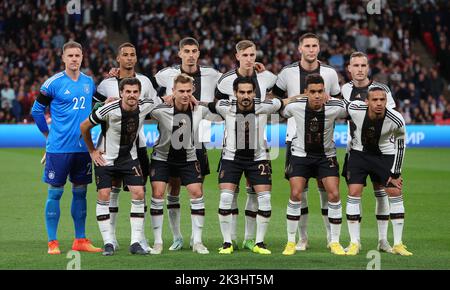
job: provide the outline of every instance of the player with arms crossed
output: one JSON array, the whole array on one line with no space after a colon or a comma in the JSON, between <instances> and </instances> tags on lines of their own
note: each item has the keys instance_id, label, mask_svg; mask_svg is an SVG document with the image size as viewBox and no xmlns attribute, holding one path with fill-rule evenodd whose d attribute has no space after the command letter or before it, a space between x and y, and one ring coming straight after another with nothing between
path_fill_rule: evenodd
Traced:
<instances>
[{"instance_id":1,"label":"player with arms crossed","mask_svg":"<svg viewBox=\"0 0 450 290\"><path fill-rule=\"evenodd\" d=\"M335 123L336 119L345 118L347 113L344 101L336 99L326 100L324 80L319 74L310 74L306 79L305 83L306 91L306 97L297 98L289 102L282 111L281 115L287 118L293 118L296 124L296 131L292 142L291 153L286 171L289 178L291 193L287 208L287 224L288 242L282 254L287 255L293 255L296 251L295 238L301 214L302 193L310 177L315 177L322 182L327 193L328 209L328 216L331 234L329 247L332 253L338 255L345 255L345 251L339 242L342 219L342 207L339 192L339 167L336 157L336 148L333 139Z\"/></svg>"},{"instance_id":2,"label":"player with arms crossed","mask_svg":"<svg viewBox=\"0 0 450 290\"><path fill-rule=\"evenodd\" d=\"M121 99L110 103L93 112L81 125L81 130L90 154L95 165L95 171L98 195L96 213L99 227L104 243L104 250L103 255L108 256L113 255L116 249L114 245L113 227L110 221L110 194L112 190L113 180L122 179L128 187L132 195L130 216L131 232L130 253L144 255L149 252L141 247L140 241L145 240L144 230L144 181L140 164L138 157L136 140L143 124L145 117L154 107L153 99L139 100L141 93L141 82L136 78L125 78L119 82L119 88ZM90 131L97 124L104 124L106 128L104 141L102 145L95 150Z\"/></svg>"},{"instance_id":3,"label":"player with arms crossed","mask_svg":"<svg viewBox=\"0 0 450 290\"><path fill-rule=\"evenodd\" d=\"M412 255L402 243L402 237L405 211L403 201L401 172L405 146L405 123L401 114L394 110L386 107L387 101L386 90L381 87L374 87L369 89L366 101L353 101L348 108L348 112L355 126L351 129L351 145L346 174L346 178L349 190L346 209L348 227L351 241L347 249L347 255L357 255L360 249L360 203L363 190L368 174L371 178L372 182L382 185L389 197L390 209L390 218L392 223L394 236L394 245L391 253L407 256Z\"/></svg>"},{"instance_id":4,"label":"player with arms crossed","mask_svg":"<svg viewBox=\"0 0 450 290\"><path fill-rule=\"evenodd\" d=\"M325 92L328 96L337 97L340 95L340 89L337 72L332 67L318 61L318 55L320 51L320 44L319 37L312 33L306 33L300 37L299 42L298 50L300 54L300 61L287 66L279 73L277 81L273 89L273 93L280 98L290 97L303 94L306 88L306 79L308 75L315 74L319 74L324 78ZM302 192L301 215L299 222L299 240L297 244L297 250L305 250L308 246L307 226L308 216L308 205L307 198L308 188L307 184L303 193ZM323 220L327 233L327 246L330 242L331 234L328 218L328 214L327 193L320 181L318 181L318 187L320 195L322 215ZM291 151L291 144L296 132L294 117L288 120L286 140L286 167L287 167Z\"/></svg>"},{"instance_id":5,"label":"player with arms crossed","mask_svg":"<svg viewBox=\"0 0 450 290\"><path fill-rule=\"evenodd\" d=\"M82 47L79 43L71 41L64 44L62 59L65 65L65 70L56 74L50 78L41 86L40 93L32 108L32 115L39 129L46 138L46 153L43 159L45 163L45 168L43 180L48 184L48 196L45 209L45 215L48 240L48 254L61 254L57 237L57 231L60 215L60 201L68 175L72 185L72 191L73 195L71 208L71 212L75 228L75 238L71 250L93 252L101 252L102 250L93 246L91 242L85 236L85 226L87 206L86 202L87 184L92 182L91 160L86 145L80 138L80 123L90 115L92 97L95 91L95 86L92 78L79 71L83 57L82 52ZM50 106L52 121L51 129L48 128L44 115L46 106Z\"/></svg>"},{"instance_id":6,"label":"player with arms crossed","mask_svg":"<svg viewBox=\"0 0 450 290\"><path fill-rule=\"evenodd\" d=\"M251 40L242 40L236 44L236 58L239 63L239 67L224 74L220 79L217 85L216 94L216 99L236 100L233 84L234 80L240 77L251 77L255 82L255 98L264 102L267 93L271 90L275 83L277 78L272 72L260 70L261 66L256 64L256 46ZM258 206L258 198L254 189L247 180L247 199L245 209L245 231L243 245L244 249L252 250L255 245L255 239L256 221ZM235 250L237 247L237 224L238 210L237 201L239 190L238 186L234 194L232 206L232 219L231 234Z\"/></svg>"},{"instance_id":7,"label":"player with arms crossed","mask_svg":"<svg viewBox=\"0 0 450 290\"><path fill-rule=\"evenodd\" d=\"M386 91L387 101L387 107L392 109L396 107L396 104L389 89L386 85L379 83L368 78L369 70L368 58L367 55L361 52L353 52L350 57L350 61L348 68L352 78L352 80L342 86L342 93L343 97L346 101L351 102L357 100L366 101L369 89L376 87L380 87ZM383 185L378 183L374 182L373 187L376 203L375 211L378 228L378 250L391 253L392 249L387 240L388 225L389 219L389 201ZM346 177L348 153L350 150L350 138L348 139L347 151L342 172L342 176ZM350 119L348 122L349 128L349 133L354 124ZM360 203L361 207L360 212L360 223L362 218L362 203Z\"/></svg>"}]
</instances>

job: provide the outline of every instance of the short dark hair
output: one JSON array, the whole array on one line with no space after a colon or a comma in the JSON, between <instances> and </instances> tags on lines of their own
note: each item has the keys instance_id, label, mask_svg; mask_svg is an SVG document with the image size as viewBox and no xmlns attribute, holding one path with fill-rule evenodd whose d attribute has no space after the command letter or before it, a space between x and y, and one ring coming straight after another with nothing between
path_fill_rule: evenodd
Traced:
<instances>
[{"instance_id":1,"label":"short dark hair","mask_svg":"<svg viewBox=\"0 0 450 290\"><path fill-rule=\"evenodd\" d=\"M138 78L132 77L128 78L125 78L120 81L119 86L119 90L122 91L124 90L125 85L138 85L139 89L140 92L141 90L141 83Z\"/></svg>"},{"instance_id":2,"label":"short dark hair","mask_svg":"<svg viewBox=\"0 0 450 290\"><path fill-rule=\"evenodd\" d=\"M306 87L307 87L311 84L324 84L324 80L322 76L319 74L315 73L315 74L308 75L306 78Z\"/></svg>"},{"instance_id":3,"label":"short dark hair","mask_svg":"<svg viewBox=\"0 0 450 290\"><path fill-rule=\"evenodd\" d=\"M301 44L302 43L304 39L311 38L317 39L320 43L320 39L319 36L313 33L308 33L310 32L306 33L300 36L299 40L299 44Z\"/></svg>"},{"instance_id":4,"label":"short dark hair","mask_svg":"<svg viewBox=\"0 0 450 290\"><path fill-rule=\"evenodd\" d=\"M387 96L386 91L385 89L379 86L375 86L371 87L368 91L367 99L368 98L369 98L371 92L380 91L384 92L385 96Z\"/></svg>"},{"instance_id":5,"label":"short dark hair","mask_svg":"<svg viewBox=\"0 0 450 290\"><path fill-rule=\"evenodd\" d=\"M252 84L253 90L254 92L256 89L256 83L254 79L250 77L239 77L235 79L233 83L233 89L236 93L237 92L239 84Z\"/></svg>"},{"instance_id":6,"label":"short dark hair","mask_svg":"<svg viewBox=\"0 0 450 290\"><path fill-rule=\"evenodd\" d=\"M185 45L194 45L198 47L199 48L200 46L198 42L195 38L190 37L186 37L179 41L179 47L180 51Z\"/></svg>"},{"instance_id":7,"label":"short dark hair","mask_svg":"<svg viewBox=\"0 0 450 290\"><path fill-rule=\"evenodd\" d=\"M79 43L71 40L69 41L63 45L63 53L64 53L66 49L73 48L79 48L82 52L82 45Z\"/></svg>"},{"instance_id":8,"label":"short dark hair","mask_svg":"<svg viewBox=\"0 0 450 290\"><path fill-rule=\"evenodd\" d=\"M126 42L124 43L123 43L119 46L117 51L117 55L120 55L120 53L122 49L122 48L126 47L130 47L136 50L135 46L131 43L130 42Z\"/></svg>"}]
</instances>

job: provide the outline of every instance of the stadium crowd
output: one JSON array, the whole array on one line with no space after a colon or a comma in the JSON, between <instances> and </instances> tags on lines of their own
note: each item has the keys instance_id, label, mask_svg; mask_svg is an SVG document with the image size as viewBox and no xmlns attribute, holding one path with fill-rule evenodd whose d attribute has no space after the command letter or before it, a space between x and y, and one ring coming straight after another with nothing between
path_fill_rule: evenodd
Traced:
<instances>
[{"instance_id":1,"label":"stadium crowd","mask_svg":"<svg viewBox=\"0 0 450 290\"><path fill-rule=\"evenodd\" d=\"M110 68L116 66L114 49L108 41L108 27L125 33L137 47L141 72L152 76L160 69L179 62L177 45L180 39L186 36L193 36L201 41L201 64L213 66L223 72L230 70L236 65L234 57L234 46L237 41L246 38L255 41L258 47L258 60L265 64L267 70L277 73L286 65L298 60L298 36L311 30L322 38L320 60L336 67L342 85L351 79L346 69L350 55L355 49L367 53L370 60L372 78L390 86L398 106L407 123L450 123L450 104L444 96L445 80L450 81L450 2L440 1L382 1L381 15L368 15L365 2L360 0L337 1L333 0L295 1L290 0L270 1L237 1L233 0L213 1L150 1L146 0L130 1L83 1L81 14L68 15L64 0L20 1L3 1L0 5L0 78L0 123L32 122L29 116L30 108L38 93L43 80L62 69L61 48L64 42L71 39L81 42L85 48L82 71L93 76L97 84ZM435 67L426 67L418 54L413 53L411 48L414 38L420 38L435 61Z\"/></svg>"}]
</instances>

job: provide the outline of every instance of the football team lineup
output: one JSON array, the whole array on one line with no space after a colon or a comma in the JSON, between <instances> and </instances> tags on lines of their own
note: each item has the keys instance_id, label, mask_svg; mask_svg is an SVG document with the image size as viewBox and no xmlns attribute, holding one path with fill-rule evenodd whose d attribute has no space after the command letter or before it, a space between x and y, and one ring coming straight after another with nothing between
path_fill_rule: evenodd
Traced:
<instances>
[{"instance_id":1,"label":"football team lineup","mask_svg":"<svg viewBox=\"0 0 450 290\"><path fill-rule=\"evenodd\" d=\"M125 43L118 47L119 70L114 78L105 79L96 90L91 78L80 72L82 46L73 40L64 44L62 58L66 69L48 79L41 87L41 92L33 106L32 114L40 131L47 137L44 180L49 186L45 213L49 254L60 254L57 231L60 215L60 200L68 176L73 186L72 215L75 227L75 237L72 250L101 253L111 257L119 247L116 236L117 197L122 187L131 193L130 223L131 227L130 253L142 255L163 253L162 230L166 187L168 187L167 207L173 240L170 251L183 249L184 240L180 232L179 195L180 187L185 186L190 196L192 231L189 245L196 254L210 254L202 240L205 211L202 183L210 172L206 148L197 141L200 120L217 113L225 122L225 135L219 169L220 202L218 211L223 243L218 254L229 255L239 247L236 241L237 196L241 175L246 177L245 237L241 247L262 255L272 254L264 242L272 212L271 200L272 180L269 150L263 136L268 114L280 113L287 121L285 178L289 180L290 190L286 214L288 240L282 255L289 256L308 248L307 224L308 216L308 179L314 178L318 180L323 220L327 234L327 246L334 255L358 255L360 248L361 195L369 175L372 182L376 200L376 214L378 226L378 251L407 256L412 256L402 241L404 218L401 171L403 162L405 138L405 123L401 114L394 110L395 103L388 87L367 79L367 56L361 52L353 52L349 66L355 69L355 83L365 84L365 92L359 86L357 95L352 94L353 90L342 96L336 70L318 61L319 36L308 32L299 38L300 62L288 66L277 76L261 68L255 71L256 45L250 39L236 43L236 56L240 67L223 75L212 69L203 73L197 64L199 49L198 40L188 37L181 40L179 46L183 66L169 76L170 67L163 70L154 77L164 92L158 96L153 81L142 75L135 74L136 52L133 44ZM339 170L334 139L335 120L348 117L350 140L342 171L348 185L346 217L351 241L345 250L340 243L342 219L342 205L339 190ZM87 184L92 182L91 159L94 165L97 194L96 218L103 239L104 249L95 247L85 234ZM149 160L142 125L147 115L157 121L160 135ZM155 243L150 247L145 236L145 216L147 212L145 185L148 176L151 183L150 215ZM90 129L102 123L102 137L97 147L93 144ZM44 116L45 108L51 104L52 130L48 128ZM387 240L388 220L392 222L394 237L393 248ZM201 84L218 83L208 87L207 100ZM91 101L90 95L99 103L90 114ZM80 130L85 144L73 138ZM173 88L168 96L168 86ZM76 103L71 108L67 103Z\"/></svg>"},{"instance_id":2,"label":"football team lineup","mask_svg":"<svg viewBox=\"0 0 450 290\"><path fill-rule=\"evenodd\" d=\"M187 37L179 42L180 65L163 69L150 79L134 70L137 60L135 46L124 42L117 50L117 68L95 88L92 78L79 71L84 50L78 42L68 41L63 48L63 60L66 69L44 81L32 111L37 126L48 140L41 167L32 166L26 170L33 179L34 193L44 190L38 175L44 169L43 180L47 185L47 198L34 199L35 206L27 213L42 217L42 204L45 203L45 221L37 220L23 225L30 230L15 237L23 243L33 235L38 236L29 252L34 253L25 267L54 268L51 261L58 261L63 269L70 255L77 257L71 264L85 269L114 268L132 268L181 269L176 260L182 258L191 269L269 268L290 269L307 268L311 269L332 268L338 264L350 269L444 267L448 251L439 257L431 257L420 241L425 238L419 230L434 217L419 221L416 215L421 211L430 211L436 204L430 203L428 208L419 207L423 202L420 196L424 191L443 203L447 197L443 192L444 177L450 170L445 165L439 168L425 162L429 158L439 165L439 156L448 156L448 149L405 150L405 123L387 86L368 79L368 56L358 51L351 54L349 68L353 80L340 88L335 69L316 60L321 45L316 34L308 33L299 38L300 61L287 66L276 76L256 62L256 44L246 39L236 44L237 69L222 74L212 68L198 65L199 47L197 40ZM272 159L264 134L269 114L287 119L286 149L280 148L277 159ZM223 150L207 150L199 140L200 123L203 119L224 120ZM347 150L336 149L333 138L336 120L348 119L349 133ZM152 148L147 148L142 128L145 119L149 117L157 122L159 136ZM39 150L7 150L6 160L39 160L42 156ZM39 262L35 258L40 256L46 228L49 257ZM94 147L90 130L101 123L100 141ZM151 256L151 267L143 260L133 261L134 255ZM50 130L43 115L49 106L52 122ZM13 166L3 173L6 178L19 170ZM21 191L31 194L25 183L20 185ZM5 190L13 189L12 179L5 184ZM438 238L432 245L436 248L443 248ZM413 247L407 248L402 240L412 241ZM412 211L405 223L405 208ZM131 204L129 215L124 209L124 204ZM72 226L69 219L62 212L71 212ZM93 174L96 187L89 186ZM97 253L77 255L73 251ZM275 262L268 265L265 256Z\"/></svg>"}]
</instances>

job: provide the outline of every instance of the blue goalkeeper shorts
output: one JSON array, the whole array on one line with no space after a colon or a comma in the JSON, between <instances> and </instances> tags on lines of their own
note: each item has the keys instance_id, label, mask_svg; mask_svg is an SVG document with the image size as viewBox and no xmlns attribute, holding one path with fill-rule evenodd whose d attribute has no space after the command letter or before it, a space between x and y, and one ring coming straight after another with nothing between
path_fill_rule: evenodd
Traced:
<instances>
[{"instance_id":1,"label":"blue goalkeeper shorts","mask_svg":"<svg viewBox=\"0 0 450 290\"><path fill-rule=\"evenodd\" d=\"M46 153L46 160L43 181L53 186L64 186L69 175L69 181L75 184L88 184L92 182L92 162L89 153L85 152L77 153Z\"/></svg>"}]
</instances>

